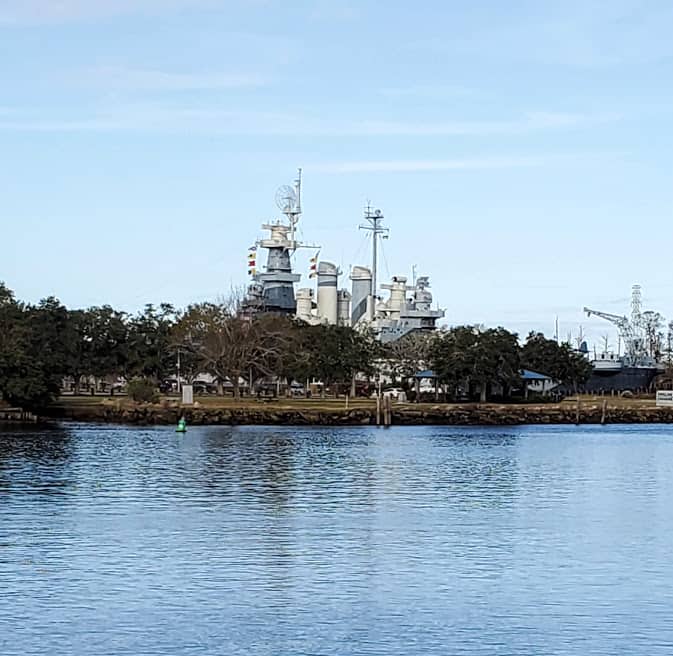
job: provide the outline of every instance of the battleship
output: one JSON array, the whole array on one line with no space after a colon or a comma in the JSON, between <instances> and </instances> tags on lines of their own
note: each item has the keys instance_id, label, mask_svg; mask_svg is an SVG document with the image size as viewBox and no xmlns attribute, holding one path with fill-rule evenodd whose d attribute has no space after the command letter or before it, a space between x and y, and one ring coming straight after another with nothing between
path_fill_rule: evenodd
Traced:
<instances>
[{"instance_id":1,"label":"battleship","mask_svg":"<svg viewBox=\"0 0 673 656\"><path fill-rule=\"evenodd\" d=\"M612 314L584 307L584 311L588 317L595 316L611 323L618 328L620 343L624 345L624 353L610 351L607 344L601 353L597 353L591 358L587 345L583 343L580 350L591 362L593 369L590 377L583 387L583 391L590 393L602 393L649 390L655 378L665 370L665 365L660 362L661 348L661 337L658 331L658 324L662 318L656 312L642 311L641 288L638 284L632 287L631 316Z\"/></svg>"},{"instance_id":2,"label":"battleship","mask_svg":"<svg viewBox=\"0 0 673 656\"><path fill-rule=\"evenodd\" d=\"M316 287L301 287L295 290L295 285L301 281L301 275L293 272L291 259L298 249L312 249L319 253L320 249L317 245L304 243L297 239L297 229L302 214L301 197L301 168L293 185L284 185L276 192L276 203L284 218L261 225L268 236L257 241L250 249L248 259L248 270L251 280L243 306L244 312L252 314L260 312L290 315L309 324L329 324L372 330L379 340L386 343L395 341L411 333L436 330L438 320L445 316L445 310L432 307L433 300L428 276L420 276L409 284L407 276L395 275L389 283L379 286L389 294L385 299L380 296L377 276L379 240L388 237L389 230L383 226L384 217L381 211L367 206L361 228L371 235L372 253L371 266L352 266L350 273L351 289L339 288L339 277L343 274L338 266L328 260L319 260L317 253L311 260L310 278L317 281ZM262 251L266 251L266 262L261 269L258 265Z\"/></svg>"}]
</instances>

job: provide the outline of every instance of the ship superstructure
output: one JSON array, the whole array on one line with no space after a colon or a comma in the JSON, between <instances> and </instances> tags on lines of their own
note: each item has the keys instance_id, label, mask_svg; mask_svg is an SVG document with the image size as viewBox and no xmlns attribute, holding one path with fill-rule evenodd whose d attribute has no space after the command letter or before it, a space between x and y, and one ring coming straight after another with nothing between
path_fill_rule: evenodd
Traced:
<instances>
[{"instance_id":1,"label":"ship superstructure","mask_svg":"<svg viewBox=\"0 0 673 656\"><path fill-rule=\"evenodd\" d=\"M411 285L407 285L407 277L394 275L390 283L381 285L381 289L390 292L385 300L379 295L377 281L379 239L389 239L389 229L383 226L384 216L380 209L373 209L368 203L364 213L364 222L358 227L371 235L372 245L372 263L371 268L359 266L353 267L351 274L352 288L352 325L368 326L374 331L382 342L392 342L410 333L435 329L437 320L445 316L444 310L432 308L432 294L428 290L430 285L428 277L422 277Z\"/></svg>"},{"instance_id":2,"label":"ship superstructure","mask_svg":"<svg viewBox=\"0 0 673 656\"><path fill-rule=\"evenodd\" d=\"M664 365L660 363L661 342L658 331L658 324L661 319L660 314L650 311L642 312L642 294L640 285L634 285L632 289L631 312L630 316L613 314L595 310L585 307L584 311L589 317L594 316L604 319L617 327L620 341L624 348L624 353L609 350L607 342L602 352L595 353L591 361L593 368L592 376L583 388L588 392L636 390L648 388L655 376L664 370ZM588 349L584 348L585 354L589 355Z\"/></svg>"},{"instance_id":3,"label":"ship superstructure","mask_svg":"<svg viewBox=\"0 0 673 656\"><path fill-rule=\"evenodd\" d=\"M374 324L379 333L382 342L394 341L411 332L435 330L437 321L445 316L445 311L441 309L432 309L432 295L429 289L430 284L427 276L420 277L415 285L407 286L407 278L400 276L395 276L390 284L385 284L381 287L390 291L389 299L377 302Z\"/></svg>"},{"instance_id":4,"label":"ship superstructure","mask_svg":"<svg viewBox=\"0 0 673 656\"><path fill-rule=\"evenodd\" d=\"M353 266L350 273L351 291L338 287L342 271L332 262L318 259L317 254L312 260L311 277L316 279L316 289L309 287L293 288L302 277L292 271L292 256L299 247L318 248L298 242L294 234L301 214L301 171L294 185L281 187L276 196L276 201L287 220L263 224L262 228L270 232L270 236L255 243L251 261L254 265L250 271L253 281L249 288L244 307L247 312L270 312L294 315L309 324L329 324L371 329L382 342L390 342L412 332L434 330L438 320L445 316L444 310L432 308L432 295L428 276L420 277L408 286L406 276L394 276L389 284L380 285L382 289L390 293L385 301L378 294L377 278L379 239L388 237L388 229L383 226L383 212L366 207L362 229L368 231L372 238L372 267ZM256 264L259 253L257 249L267 250L266 265L262 271L257 271Z\"/></svg>"},{"instance_id":5,"label":"ship superstructure","mask_svg":"<svg viewBox=\"0 0 673 656\"><path fill-rule=\"evenodd\" d=\"M287 185L279 188L276 195L276 202L286 219L263 224L261 228L269 232L268 237L260 240L250 250L258 257L258 248L267 250L266 266L263 271L259 271L254 260L250 273L253 281L248 290L245 306L248 311L262 311L286 314L295 314L297 307L294 288L294 284L300 281L301 275L293 273L291 258L297 249L305 245L296 240L296 230L301 214L301 169L299 169L297 178L293 186Z\"/></svg>"}]
</instances>

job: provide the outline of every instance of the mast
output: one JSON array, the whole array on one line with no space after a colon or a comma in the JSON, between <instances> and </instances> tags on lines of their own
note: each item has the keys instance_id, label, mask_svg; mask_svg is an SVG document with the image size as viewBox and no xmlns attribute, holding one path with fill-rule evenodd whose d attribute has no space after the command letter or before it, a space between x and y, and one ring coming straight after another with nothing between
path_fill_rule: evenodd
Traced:
<instances>
[{"instance_id":1,"label":"mast","mask_svg":"<svg viewBox=\"0 0 673 656\"><path fill-rule=\"evenodd\" d=\"M385 239L389 232L388 228L384 228L382 224L384 217L381 209L372 210L371 205L368 203L365 209L364 219L369 223L359 226L360 229L371 233L372 239L372 271L371 296L375 299L377 290L377 275L378 253L378 236L383 235Z\"/></svg>"},{"instance_id":2,"label":"mast","mask_svg":"<svg viewBox=\"0 0 673 656\"><path fill-rule=\"evenodd\" d=\"M555 321L555 334L554 338L557 344L560 344L559 325L559 321L558 316L556 316Z\"/></svg>"},{"instance_id":3,"label":"mast","mask_svg":"<svg viewBox=\"0 0 673 656\"><path fill-rule=\"evenodd\" d=\"M293 245L293 253L296 249L295 238L295 228L301 214L301 185L302 169L298 167L298 176L295 182L294 188L295 194L295 199L294 206L288 216L290 222L291 228L290 240Z\"/></svg>"},{"instance_id":4,"label":"mast","mask_svg":"<svg viewBox=\"0 0 673 656\"><path fill-rule=\"evenodd\" d=\"M289 224L289 240L290 244L289 249L292 254L297 250L296 237L296 226L300 220L301 212L301 179L302 169L298 168L298 177L295 179L293 188L288 185L280 187L276 196L276 200L279 207L286 216Z\"/></svg>"},{"instance_id":5,"label":"mast","mask_svg":"<svg viewBox=\"0 0 673 656\"><path fill-rule=\"evenodd\" d=\"M298 168L298 176L295 181L296 199L296 211L299 215L302 212L301 207L301 192L302 172L302 168Z\"/></svg>"},{"instance_id":6,"label":"mast","mask_svg":"<svg viewBox=\"0 0 673 656\"><path fill-rule=\"evenodd\" d=\"M298 168L298 174L292 185L282 185L276 192L276 205L286 217L286 221L279 220L263 224L262 228L270 232L269 236L256 242L256 245L268 251L265 271L256 272L253 279L257 285L255 302L267 311L291 314L296 311L296 301L294 284L300 281L301 276L292 272L292 256L299 248L314 247L297 241L297 228L301 215L301 178L302 170Z\"/></svg>"}]
</instances>

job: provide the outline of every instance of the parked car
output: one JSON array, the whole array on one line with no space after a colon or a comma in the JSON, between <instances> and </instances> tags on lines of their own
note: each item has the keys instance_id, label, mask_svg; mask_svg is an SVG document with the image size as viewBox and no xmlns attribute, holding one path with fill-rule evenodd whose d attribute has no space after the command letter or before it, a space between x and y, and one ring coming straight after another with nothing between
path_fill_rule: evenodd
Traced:
<instances>
[{"instance_id":1,"label":"parked car","mask_svg":"<svg viewBox=\"0 0 673 656\"><path fill-rule=\"evenodd\" d=\"M177 384L175 379L166 379L162 381L158 384L159 390L162 394L166 394L171 392L175 390Z\"/></svg>"},{"instance_id":2,"label":"parked car","mask_svg":"<svg viewBox=\"0 0 673 656\"><path fill-rule=\"evenodd\" d=\"M213 394L217 393L217 386L212 383L208 383L204 381L194 381L192 384L194 394Z\"/></svg>"},{"instance_id":3,"label":"parked car","mask_svg":"<svg viewBox=\"0 0 673 656\"><path fill-rule=\"evenodd\" d=\"M382 390L382 396L389 396L395 400L406 397L406 392L401 388L394 387L390 387ZM374 391L371 396L371 398L376 398L378 392Z\"/></svg>"}]
</instances>

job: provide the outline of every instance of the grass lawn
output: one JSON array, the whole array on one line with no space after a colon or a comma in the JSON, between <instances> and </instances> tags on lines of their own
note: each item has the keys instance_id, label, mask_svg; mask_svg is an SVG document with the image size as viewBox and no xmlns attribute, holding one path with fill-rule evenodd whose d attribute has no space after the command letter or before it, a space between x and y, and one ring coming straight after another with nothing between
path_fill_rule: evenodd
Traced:
<instances>
[{"instance_id":1,"label":"grass lawn","mask_svg":"<svg viewBox=\"0 0 673 656\"><path fill-rule=\"evenodd\" d=\"M349 399L346 406L346 398L313 398L309 399L295 398L258 399L254 397L242 397L236 400L232 397L206 396L196 396L195 401L202 407L212 409L247 409L254 410L264 408L281 410L314 411L334 412L347 409L376 409L376 399L362 398ZM581 406L602 405L603 399L607 399L608 406L612 408L650 408L656 406L654 397L640 398L604 397L585 395L580 395ZM92 396L88 395L78 396L66 395L61 397L52 405L56 407L73 408L83 408L99 405L103 402L118 401L124 404L129 401L125 395L105 396ZM576 405L576 396L565 398L560 404L546 403L525 405L531 409L538 407L566 407ZM393 403L393 407L399 409L420 410L443 403ZM171 402L179 401L178 396L162 396L160 400ZM510 407L524 404L483 404L487 406ZM458 407L470 407L478 404L469 403L467 404L449 404Z\"/></svg>"}]
</instances>

